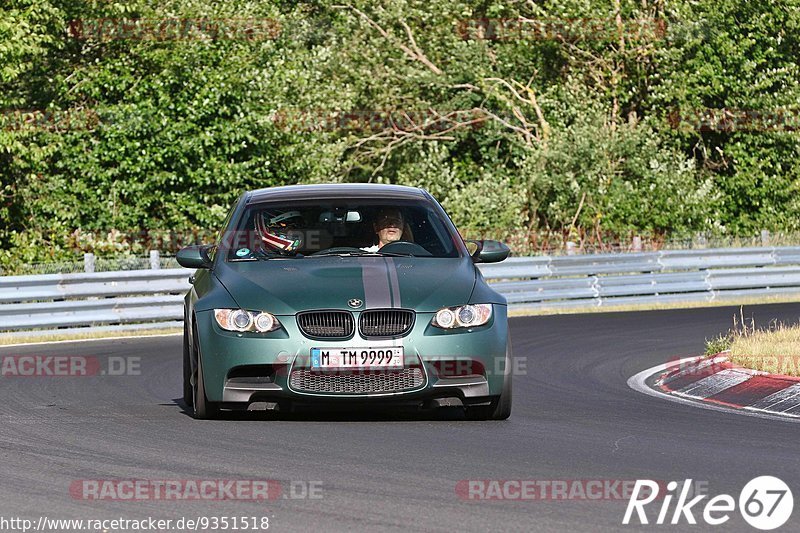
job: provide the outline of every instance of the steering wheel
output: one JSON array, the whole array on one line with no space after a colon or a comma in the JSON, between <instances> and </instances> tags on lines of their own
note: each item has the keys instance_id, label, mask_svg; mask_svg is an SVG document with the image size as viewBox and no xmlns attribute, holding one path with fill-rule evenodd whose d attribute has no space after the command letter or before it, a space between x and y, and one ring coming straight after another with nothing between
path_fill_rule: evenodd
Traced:
<instances>
[{"instance_id":1,"label":"steering wheel","mask_svg":"<svg viewBox=\"0 0 800 533\"><path fill-rule=\"evenodd\" d=\"M312 256L328 254L346 253L359 252L364 252L360 248L354 247L334 247L325 249L309 254Z\"/></svg>"},{"instance_id":2,"label":"steering wheel","mask_svg":"<svg viewBox=\"0 0 800 533\"><path fill-rule=\"evenodd\" d=\"M430 252L418 244L407 241L394 241L385 245L378 251L406 254L414 256L433 256Z\"/></svg>"}]
</instances>

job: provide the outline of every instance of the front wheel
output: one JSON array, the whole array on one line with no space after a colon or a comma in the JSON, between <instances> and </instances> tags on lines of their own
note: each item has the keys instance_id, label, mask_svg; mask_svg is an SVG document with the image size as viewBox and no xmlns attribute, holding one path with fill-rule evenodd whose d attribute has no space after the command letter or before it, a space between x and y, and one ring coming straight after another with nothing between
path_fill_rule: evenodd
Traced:
<instances>
[{"instance_id":1,"label":"front wheel","mask_svg":"<svg viewBox=\"0 0 800 533\"><path fill-rule=\"evenodd\" d=\"M504 420L510 417L512 405L512 367L511 342L509 338L507 345L504 373L503 385L501 393L498 397L493 398L489 405L466 407L466 417L471 420Z\"/></svg>"},{"instance_id":2,"label":"front wheel","mask_svg":"<svg viewBox=\"0 0 800 533\"><path fill-rule=\"evenodd\" d=\"M195 419L213 419L219 414L219 407L217 403L208 401L205 392L202 361L202 357L196 339L194 345L197 359L196 372L193 389L193 414Z\"/></svg>"},{"instance_id":3,"label":"front wheel","mask_svg":"<svg viewBox=\"0 0 800 533\"><path fill-rule=\"evenodd\" d=\"M183 346L183 400L185 405L189 407L193 407L193 396L194 394L191 380L192 376L188 331L186 325L184 325Z\"/></svg>"}]
</instances>

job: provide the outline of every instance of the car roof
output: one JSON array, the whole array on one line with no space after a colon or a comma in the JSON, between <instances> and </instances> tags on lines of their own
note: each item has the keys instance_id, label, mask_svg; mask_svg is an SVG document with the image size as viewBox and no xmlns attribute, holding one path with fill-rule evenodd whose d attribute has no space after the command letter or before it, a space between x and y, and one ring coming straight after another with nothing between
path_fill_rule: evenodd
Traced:
<instances>
[{"instance_id":1,"label":"car roof","mask_svg":"<svg viewBox=\"0 0 800 533\"><path fill-rule=\"evenodd\" d=\"M353 184L343 183L341 184L316 184L283 186L260 189L248 192L246 203L251 204L267 201L282 200L343 199L352 198L410 199L426 199L427 195L423 189L412 187L396 185L364 183Z\"/></svg>"}]
</instances>

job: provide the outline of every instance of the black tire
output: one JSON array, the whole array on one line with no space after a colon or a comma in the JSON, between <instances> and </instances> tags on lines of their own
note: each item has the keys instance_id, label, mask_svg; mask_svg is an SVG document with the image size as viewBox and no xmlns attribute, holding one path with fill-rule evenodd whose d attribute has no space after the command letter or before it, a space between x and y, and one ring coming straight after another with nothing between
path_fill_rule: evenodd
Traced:
<instances>
[{"instance_id":1,"label":"black tire","mask_svg":"<svg viewBox=\"0 0 800 533\"><path fill-rule=\"evenodd\" d=\"M509 337L507 345L503 385L501 393L498 397L493 398L489 405L467 407L465 411L466 417L470 420L505 420L510 417L512 406L513 389L512 384L512 362L511 341Z\"/></svg>"},{"instance_id":2,"label":"black tire","mask_svg":"<svg viewBox=\"0 0 800 533\"><path fill-rule=\"evenodd\" d=\"M191 381L192 373L190 355L188 331L188 327L185 323L184 327L183 344L183 398L184 404L188 407L193 407L193 387Z\"/></svg>"},{"instance_id":3,"label":"black tire","mask_svg":"<svg viewBox=\"0 0 800 533\"><path fill-rule=\"evenodd\" d=\"M195 377L193 391L193 414L195 419L213 419L219 414L219 407L217 403L208 401L205 392L201 352L195 336L193 345L197 360Z\"/></svg>"}]
</instances>

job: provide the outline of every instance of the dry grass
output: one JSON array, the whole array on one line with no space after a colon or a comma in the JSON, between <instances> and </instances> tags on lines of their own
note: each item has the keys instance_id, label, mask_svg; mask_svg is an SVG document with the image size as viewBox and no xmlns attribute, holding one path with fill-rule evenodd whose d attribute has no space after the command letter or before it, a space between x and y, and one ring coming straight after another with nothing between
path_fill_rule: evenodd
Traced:
<instances>
[{"instance_id":1,"label":"dry grass","mask_svg":"<svg viewBox=\"0 0 800 533\"><path fill-rule=\"evenodd\" d=\"M757 327L754 320L745 318L743 308L740 308L739 312L733 316L733 327L726 332L706 341L706 355L710 356L723 352L728 352L728 357L731 362L745 368L776 374L800 377L800 324L791 325L774 321L765 327Z\"/></svg>"},{"instance_id":2,"label":"dry grass","mask_svg":"<svg viewBox=\"0 0 800 533\"><path fill-rule=\"evenodd\" d=\"M168 335L181 333L183 329L177 328L163 328L161 329L135 330L111 331L88 331L85 333L75 333L63 334L18 336L4 335L0 334L0 346L15 344L32 344L63 341L78 340L111 338L124 337L135 337L151 335Z\"/></svg>"},{"instance_id":3,"label":"dry grass","mask_svg":"<svg viewBox=\"0 0 800 533\"><path fill-rule=\"evenodd\" d=\"M746 329L744 334L737 335L731 342L729 359L734 363L744 367L775 374L795 376L800 376L800 325L773 324L769 329Z\"/></svg>"}]
</instances>

